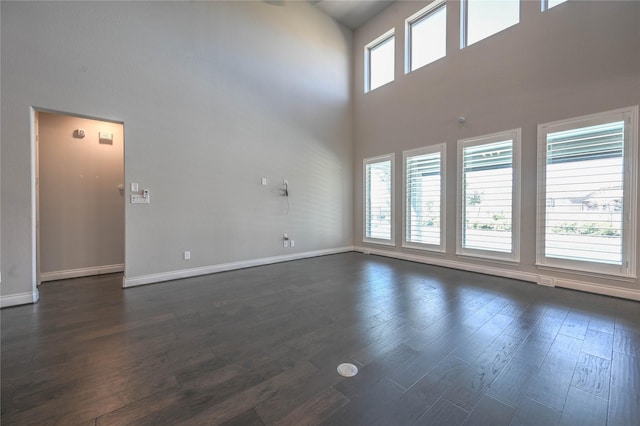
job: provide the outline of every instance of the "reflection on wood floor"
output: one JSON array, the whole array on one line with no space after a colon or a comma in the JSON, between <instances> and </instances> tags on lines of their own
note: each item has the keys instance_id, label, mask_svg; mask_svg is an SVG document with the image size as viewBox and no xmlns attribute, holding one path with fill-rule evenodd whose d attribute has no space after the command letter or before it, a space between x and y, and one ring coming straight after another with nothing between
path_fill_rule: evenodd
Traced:
<instances>
[{"instance_id":1,"label":"reflection on wood floor","mask_svg":"<svg viewBox=\"0 0 640 426\"><path fill-rule=\"evenodd\" d=\"M40 286L41 303L1 310L2 319L2 424L190 424L375 425L443 424L500 425L517 424L640 425L640 303L568 290L542 287L530 283L361 254L347 253L253 268L122 290L120 274L53 282ZM335 370L341 362L351 362L360 368L357 377L343 378Z\"/></svg>"}]
</instances>

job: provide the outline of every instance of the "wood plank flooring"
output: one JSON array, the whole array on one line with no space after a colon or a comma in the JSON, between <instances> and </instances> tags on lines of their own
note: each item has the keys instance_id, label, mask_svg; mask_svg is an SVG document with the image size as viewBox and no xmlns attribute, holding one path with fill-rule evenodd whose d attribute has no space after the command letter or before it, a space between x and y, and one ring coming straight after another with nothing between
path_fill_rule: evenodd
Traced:
<instances>
[{"instance_id":1,"label":"wood plank flooring","mask_svg":"<svg viewBox=\"0 0 640 426\"><path fill-rule=\"evenodd\" d=\"M327 425L640 425L640 303L374 256L346 253L121 290L121 275L110 275L46 283L40 287L40 303L1 311L1 424L124 425L128 424ZM350 379L337 375L336 366L345 361L358 365L360 374Z\"/></svg>"}]
</instances>

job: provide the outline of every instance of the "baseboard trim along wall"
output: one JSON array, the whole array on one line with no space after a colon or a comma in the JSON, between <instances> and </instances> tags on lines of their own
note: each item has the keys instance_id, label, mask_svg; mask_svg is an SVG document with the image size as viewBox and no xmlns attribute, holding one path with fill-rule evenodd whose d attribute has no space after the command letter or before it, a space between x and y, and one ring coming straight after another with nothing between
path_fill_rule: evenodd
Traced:
<instances>
[{"instance_id":1,"label":"baseboard trim along wall","mask_svg":"<svg viewBox=\"0 0 640 426\"><path fill-rule=\"evenodd\" d=\"M39 293L37 289L32 292L22 293L4 296L0 297L0 308L4 308L14 306L36 303L39 299Z\"/></svg>"},{"instance_id":2,"label":"baseboard trim along wall","mask_svg":"<svg viewBox=\"0 0 640 426\"><path fill-rule=\"evenodd\" d=\"M81 277L114 273L123 272L124 270L124 264L117 264L113 265L97 266L95 267L81 268L50 272L44 272L40 274L40 281L42 282Z\"/></svg>"},{"instance_id":3,"label":"baseboard trim along wall","mask_svg":"<svg viewBox=\"0 0 640 426\"><path fill-rule=\"evenodd\" d=\"M404 252L399 252L374 249L367 247L355 246L354 251L415 262L485 274L492 275L526 281L535 283L539 285L551 287L559 287L582 291L616 297L640 301L640 291L636 290L613 287L575 280L563 279L550 276L512 270L489 266L473 264L443 259L427 257Z\"/></svg>"},{"instance_id":4,"label":"baseboard trim along wall","mask_svg":"<svg viewBox=\"0 0 640 426\"><path fill-rule=\"evenodd\" d=\"M271 264L314 257L355 251L353 246L319 250L305 252L288 255L261 258L215 265L187 269L154 274L145 275L129 278L123 277L123 286L124 288L192 277L239 269Z\"/></svg>"}]
</instances>

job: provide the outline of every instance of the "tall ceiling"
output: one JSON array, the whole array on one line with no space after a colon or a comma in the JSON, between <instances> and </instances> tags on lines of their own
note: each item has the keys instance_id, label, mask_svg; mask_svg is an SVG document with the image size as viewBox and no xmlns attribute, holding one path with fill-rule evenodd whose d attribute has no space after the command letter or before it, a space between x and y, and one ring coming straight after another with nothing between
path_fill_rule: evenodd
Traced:
<instances>
[{"instance_id":1,"label":"tall ceiling","mask_svg":"<svg viewBox=\"0 0 640 426\"><path fill-rule=\"evenodd\" d=\"M396 0L308 0L312 3L339 22L351 29L355 30L395 1Z\"/></svg>"}]
</instances>

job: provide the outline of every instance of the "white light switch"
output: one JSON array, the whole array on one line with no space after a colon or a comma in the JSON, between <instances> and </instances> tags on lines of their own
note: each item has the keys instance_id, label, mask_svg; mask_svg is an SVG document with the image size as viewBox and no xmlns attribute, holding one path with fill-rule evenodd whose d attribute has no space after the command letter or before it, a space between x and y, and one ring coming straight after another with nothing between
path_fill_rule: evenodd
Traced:
<instances>
[{"instance_id":1,"label":"white light switch","mask_svg":"<svg viewBox=\"0 0 640 426\"><path fill-rule=\"evenodd\" d=\"M138 183L131 183L131 192L138 192L139 190L139 188Z\"/></svg>"},{"instance_id":2,"label":"white light switch","mask_svg":"<svg viewBox=\"0 0 640 426\"><path fill-rule=\"evenodd\" d=\"M267 178L262 178L261 180L261 184L264 186L267 185Z\"/></svg>"}]
</instances>

